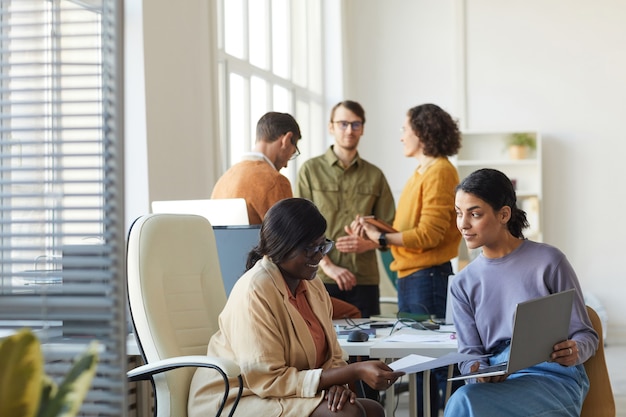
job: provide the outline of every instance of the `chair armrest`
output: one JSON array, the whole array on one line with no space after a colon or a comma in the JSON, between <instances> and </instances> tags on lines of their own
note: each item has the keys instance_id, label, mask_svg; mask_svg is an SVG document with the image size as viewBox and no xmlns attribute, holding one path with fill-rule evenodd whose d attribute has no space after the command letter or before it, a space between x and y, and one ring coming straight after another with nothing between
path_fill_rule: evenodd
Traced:
<instances>
[{"instance_id":1,"label":"chair armrest","mask_svg":"<svg viewBox=\"0 0 626 417\"><path fill-rule=\"evenodd\" d=\"M183 356L170 358L140 366L127 372L128 381L137 381L150 379L153 375L183 367L197 367L216 368L220 369L229 377L236 377L240 375L240 368L236 363L228 359L197 355Z\"/></svg>"},{"instance_id":2,"label":"chair armrest","mask_svg":"<svg viewBox=\"0 0 626 417\"><path fill-rule=\"evenodd\" d=\"M153 375L183 367L202 367L214 369L221 374L224 381L224 395L218 411L217 416L220 416L227 401L230 388L228 377L237 377L239 384L239 388L230 412L229 417L233 416L243 392L243 380L241 375L240 368L236 363L228 359L197 355L190 355L170 358L140 366L127 372L127 379L132 382L151 379Z\"/></svg>"}]
</instances>

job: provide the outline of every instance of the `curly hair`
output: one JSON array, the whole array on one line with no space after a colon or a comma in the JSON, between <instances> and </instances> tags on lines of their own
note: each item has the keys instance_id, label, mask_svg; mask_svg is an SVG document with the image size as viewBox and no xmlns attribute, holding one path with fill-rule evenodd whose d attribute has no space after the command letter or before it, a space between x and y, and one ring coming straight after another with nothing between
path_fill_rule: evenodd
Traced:
<instances>
[{"instance_id":1,"label":"curly hair","mask_svg":"<svg viewBox=\"0 0 626 417\"><path fill-rule=\"evenodd\" d=\"M438 106L434 104L422 104L408 110L407 115L409 118L411 127L424 146L423 151L425 155L437 157L455 155L461 147L461 135L457 123L448 113Z\"/></svg>"}]
</instances>

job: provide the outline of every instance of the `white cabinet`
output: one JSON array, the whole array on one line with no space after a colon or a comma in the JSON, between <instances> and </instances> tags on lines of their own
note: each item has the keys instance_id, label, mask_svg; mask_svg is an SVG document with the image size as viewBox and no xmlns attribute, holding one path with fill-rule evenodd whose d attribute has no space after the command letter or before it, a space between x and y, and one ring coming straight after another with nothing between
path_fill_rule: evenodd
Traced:
<instances>
[{"instance_id":1,"label":"white cabinet","mask_svg":"<svg viewBox=\"0 0 626 417\"><path fill-rule=\"evenodd\" d=\"M507 175L515 185L518 199L518 206L526 212L530 227L524 230L524 236L531 240L542 241L542 147L541 133L535 131L521 130L520 131L492 132L466 131L462 132L462 147L454 160L461 180L477 169L484 168L498 169ZM526 133L531 137L535 137L536 149L529 149L527 155L522 159L514 159L515 155L510 155L509 144L516 133ZM460 270L475 254L468 253L465 243L461 241L461 246L458 266Z\"/></svg>"}]
</instances>

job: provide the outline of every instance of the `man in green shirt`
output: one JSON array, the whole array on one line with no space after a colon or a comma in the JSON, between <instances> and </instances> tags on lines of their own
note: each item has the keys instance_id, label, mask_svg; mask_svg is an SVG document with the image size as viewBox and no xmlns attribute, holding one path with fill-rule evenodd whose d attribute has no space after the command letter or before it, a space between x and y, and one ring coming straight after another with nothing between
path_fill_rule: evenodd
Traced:
<instances>
[{"instance_id":1,"label":"man in green shirt","mask_svg":"<svg viewBox=\"0 0 626 417\"><path fill-rule=\"evenodd\" d=\"M384 175L379 168L359 157L357 147L364 131L365 113L361 105L353 101L344 101L337 104L332 110L328 127L336 142L323 155L307 160L299 170L296 187L296 196L309 199L315 203L328 222L327 237L336 242L336 247L320 261L321 270L317 273L323 281L330 295L348 302L359 308L363 317L379 314L379 281L380 277L375 250L387 248L357 236L350 235L348 227L357 215L372 215L388 223L392 223L395 213L395 204L390 188Z\"/></svg>"}]
</instances>

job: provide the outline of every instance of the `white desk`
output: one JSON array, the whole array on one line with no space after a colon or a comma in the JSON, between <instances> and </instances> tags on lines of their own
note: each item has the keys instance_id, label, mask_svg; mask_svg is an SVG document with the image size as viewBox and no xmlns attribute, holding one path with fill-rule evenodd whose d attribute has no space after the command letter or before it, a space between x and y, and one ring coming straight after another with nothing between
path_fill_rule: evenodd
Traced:
<instances>
[{"instance_id":1,"label":"white desk","mask_svg":"<svg viewBox=\"0 0 626 417\"><path fill-rule=\"evenodd\" d=\"M377 337L364 342L349 342L344 338L339 339L340 345L349 356L367 356L380 359L388 362L412 354L434 357L439 357L451 352L457 352L457 340L451 338L449 342L393 342L385 341L391 330L391 328L377 329ZM417 383L416 374L409 374L409 416L417 417ZM430 417L430 371L426 371L422 374L424 378L423 391L423 399L424 417ZM393 384L387 391L387 399L385 405L387 415L393 415L395 393ZM430 331L412 329L404 327L398 333L426 334ZM450 394L450 383L447 384L446 400ZM450 377L453 368L449 367Z\"/></svg>"},{"instance_id":2,"label":"white desk","mask_svg":"<svg viewBox=\"0 0 626 417\"><path fill-rule=\"evenodd\" d=\"M376 338L371 338L366 342L348 342L346 337L338 339L341 346L346 353L351 356L367 356L387 361L401 358L410 354L416 354L433 357L439 357L451 352L457 352L457 342L451 338L449 343L417 342L389 342L384 340L388 337L392 328L382 328L377 330ZM409 374L409 416L417 417L417 383L416 374ZM423 373L425 382L423 393L424 417L430 417L430 370ZM395 394L393 384L387 391L387 399L385 405L387 416L393 416ZM129 334L127 341L127 355L140 355L136 340L133 334ZM397 333L428 334L428 331L403 328ZM346 322L342 320L334 322L343 327ZM449 383L446 398L450 395L450 385ZM448 368L450 374L452 368Z\"/></svg>"}]
</instances>

